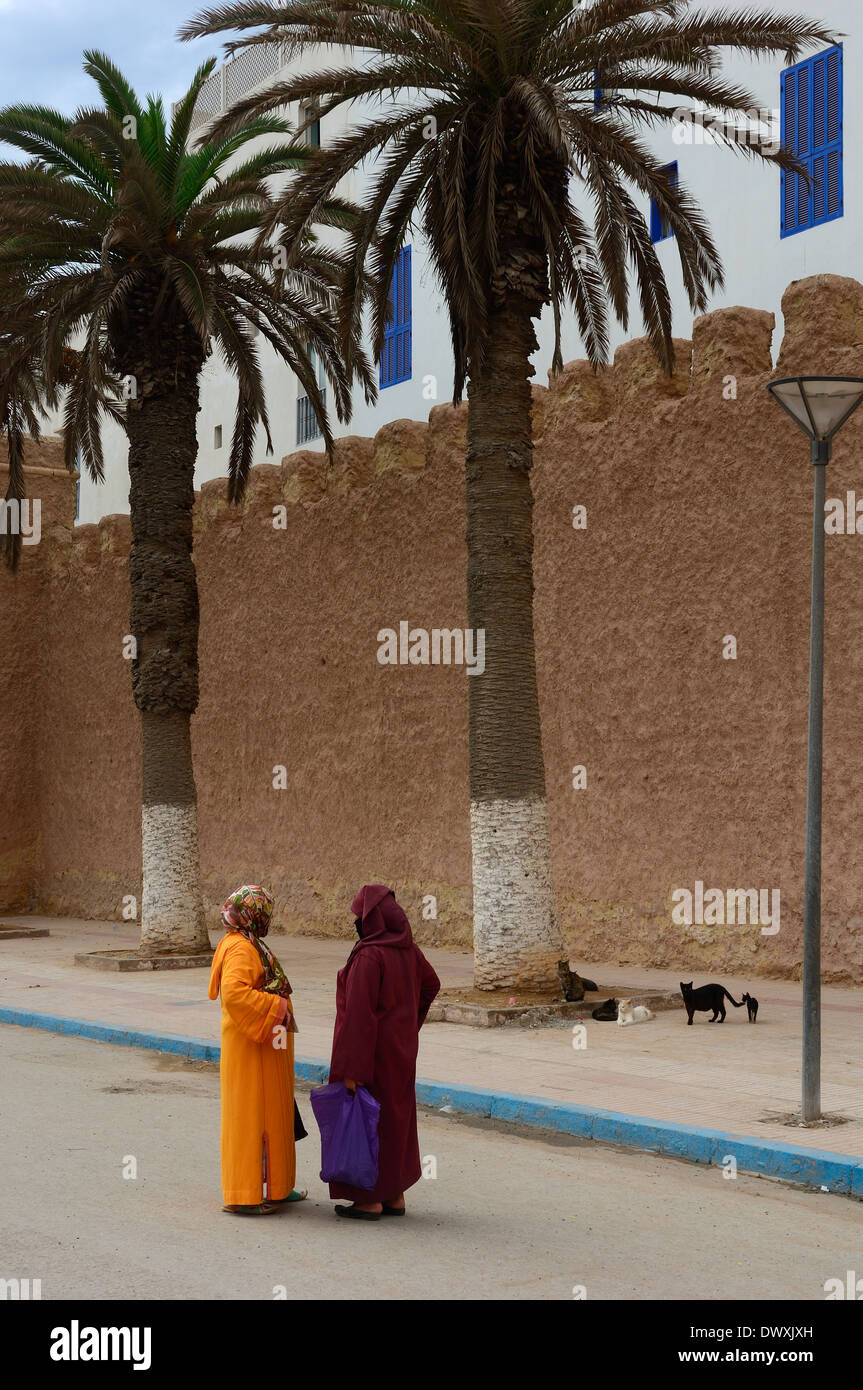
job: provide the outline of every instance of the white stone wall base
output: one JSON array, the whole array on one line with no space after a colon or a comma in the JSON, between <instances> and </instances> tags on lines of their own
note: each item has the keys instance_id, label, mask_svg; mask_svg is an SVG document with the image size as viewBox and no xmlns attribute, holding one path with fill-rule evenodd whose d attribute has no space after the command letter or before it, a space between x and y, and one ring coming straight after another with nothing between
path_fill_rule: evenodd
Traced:
<instances>
[{"instance_id":1,"label":"white stone wall base","mask_svg":"<svg viewBox=\"0 0 863 1390\"><path fill-rule=\"evenodd\" d=\"M209 946L200 891L197 816L196 806L157 805L142 807L143 893L141 911L141 950L146 953L185 951L194 952L208 951Z\"/></svg>"},{"instance_id":2,"label":"white stone wall base","mask_svg":"<svg viewBox=\"0 0 863 1390\"><path fill-rule=\"evenodd\" d=\"M557 964L565 955L554 909L546 801L535 799L472 802L470 811L473 867L474 977L477 988L502 988L513 986L535 989L559 988Z\"/></svg>"}]
</instances>

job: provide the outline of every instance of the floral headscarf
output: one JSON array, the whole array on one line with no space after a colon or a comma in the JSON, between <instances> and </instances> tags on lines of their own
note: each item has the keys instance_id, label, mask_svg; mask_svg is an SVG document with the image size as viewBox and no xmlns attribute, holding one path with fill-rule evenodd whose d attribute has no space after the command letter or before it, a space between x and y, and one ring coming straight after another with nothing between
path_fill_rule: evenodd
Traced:
<instances>
[{"instance_id":1,"label":"floral headscarf","mask_svg":"<svg viewBox=\"0 0 863 1390\"><path fill-rule=\"evenodd\" d=\"M254 945L261 959L264 971L263 991L287 998L292 994L292 988L281 965L262 939L268 932L274 905L273 897L260 885L245 885L229 895L222 909L221 920L227 930L242 935ZM289 1008L288 1018L293 1024L293 1012ZM296 1031L295 1022L292 1031Z\"/></svg>"},{"instance_id":2,"label":"floral headscarf","mask_svg":"<svg viewBox=\"0 0 863 1390\"><path fill-rule=\"evenodd\" d=\"M229 896L222 909L221 918L224 925L230 930L240 931L251 939L250 932L262 937L267 934L274 907L274 899L263 887L255 885L244 885Z\"/></svg>"}]
</instances>

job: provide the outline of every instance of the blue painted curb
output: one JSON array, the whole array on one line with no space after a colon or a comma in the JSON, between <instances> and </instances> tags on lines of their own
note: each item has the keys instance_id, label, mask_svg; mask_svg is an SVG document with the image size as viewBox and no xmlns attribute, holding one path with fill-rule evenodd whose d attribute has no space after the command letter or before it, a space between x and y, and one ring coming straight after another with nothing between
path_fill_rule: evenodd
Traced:
<instances>
[{"instance_id":1,"label":"blue painted curb","mask_svg":"<svg viewBox=\"0 0 863 1390\"><path fill-rule=\"evenodd\" d=\"M863 1158L751 1137L739 1137L720 1131L523 1095L417 1080L416 1095L421 1104L528 1127L541 1128L630 1148L718 1166L734 1158L739 1169L811 1187L863 1198ZM169 1053L207 1062L219 1061L220 1044L182 1035L151 1033L118 1026L0 1007L0 1022L93 1040ZM329 1068L325 1060L296 1058L294 1071L299 1080L315 1084L326 1082Z\"/></svg>"},{"instance_id":2,"label":"blue painted curb","mask_svg":"<svg viewBox=\"0 0 863 1390\"><path fill-rule=\"evenodd\" d=\"M699 1163L719 1165L734 1157L738 1169L844 1194L863 1197L863 1159L850 1155L807 1149L796 1145L664 1121L507 1092L492 1092L417 1081L417 1099L432 1106L452 1105L452 1110L530 1127L537 1127L648 1152L682 1158Z\"/></svg>"},{"instance_id":3,"label":"blue painted curb","mask_svg":"<svg viewBox=\"0 0 863 1390\"><path fill-rule=\"evenodd\" d=\"M197 1060L216 1062L220 1059L220 1044L179 1035L150 1033L127 1028L72 1018L41 1014L24 1010L0 1008L0 1022L98 1041L180 1055Z\"/></svg>"}]
</instances>

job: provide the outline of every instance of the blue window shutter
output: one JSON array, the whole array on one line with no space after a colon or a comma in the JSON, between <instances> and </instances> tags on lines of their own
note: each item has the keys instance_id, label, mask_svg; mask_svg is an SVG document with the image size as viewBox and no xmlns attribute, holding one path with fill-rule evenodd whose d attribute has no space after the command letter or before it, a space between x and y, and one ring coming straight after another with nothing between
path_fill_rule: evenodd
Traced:
<instances>
[{"instance_id":1,"label":"blue window shutter","mask_svg":"<svg viewBox=\"0 0 863 1390\"><path fill-rule=\"evenodd\" d=\"M617 79L617 70L614 64L610 64L605 67L595 69L593 75L593 100L594 112L598 113L613 105L619 93L619 88L612 85Z\"/></svg>"},{"instance_id":2,"label":"blue window shutter","mask_svg":"<svg viewBox=\"0 0 863 1390\"><path fill-rule=\"evenodd\" d=\"M808 70L804 67L797 72L797 120L796 151L810 171L812 162L804 158L810 152L809 126L811 110L810 99L811 95ZM796 221L799 226L808 226L811 221L812 184L797 176Z\"/></svg>"},{"instance_id":3,"label":"blue window shutter","mask_svg":"<svg viewBox=\"0 0 863 1390\"><path fill-rule=\"evenodd\" d=\"M842 168L842 154L839 150L829 152L827 156L827 164L826 181L827 185L826 214L829 219L841 215L843 207Z\"/></svg>"},{"instance_id":4,"label":"blue window shutter","mask_svg":"<svg viewBox=\"0 0 863 1390\"><path fill-rule=\"evenodd\" d=\"M602 83L602 76L598 68L594 72L594 82L593 97L594 111L598 113L602 108L604 104L604 95Z\"/></svg>"},{"instance_id":5,"label":"blue window shutter","mask_svg":"<svg viewBox=\"0 0 863 1390\"><path fill-rule=\"evenodd\" d=\"M412 374L412 298L411 275L411 246L403 248L395 261L391 290L391 313L385 329L384 343L379 365L379 381L381 389L409 380Z\"/></svg>"},{"instance_id":6,"label":"blue window shutter","mask_svg":"<svg viewBox=\"0 0 863 1390\"><path fill-rule=\"evenodd\" d=\"M827 131L826 138L829 143L841 140L841 107L842 51L838 48L834 48L827 57Z\"/></svg>"},{"instance_id":7,"label":"blue window shutter","mask_svg":"<svg viewBox=\"0 0 863 1390\"><path fill-rule=\"evenodd\" d=\"M826 214L829 219L842 215L844 208L843 169L842 88L842 48L834 48L826 57L826 132L827 154L826 181L827 185Z\"/></svg>"},{"instance_id":8,"label":"blue window shutter","mask_svg":"<svg viewBox=\"0 0 863 1390\"><path fill-rule=\"evenodd\" d=\"M813 129L812 142L815 149L822 147L826 142L826 58L818 58L813 62L812 75L813 101Z\"/></svg>"},{"instance_id":9,"label":"blue window shutter","mask_svg":"<svg viewBox=\"0 0 863 1390\"><path fill-rule=\"evenodd\" d=\"M786 70L781 77L781 137L783 146L798 157L808 172L809 182L793 172L781 172L781 235L785 237L842 216L844 212L842 91L843 83L843 49L837 45Z\"/></svg>"},{"instance_id":10,"label":"blue window shutter","mask_svg":"<svg viewBox=\"0 0 863 1390\"><path fill-rule=\"evenodd\" d=\"M824 156L816 156L812 162L812 167L814 179L812 194L814 200L813 219L816 223L824 219L826 210L824 201L825 187L825 169L826 161Z\"/></svg>"},{"instance_id":11,"label":"blue window shutter","mask_svg":"<svg viewBox=\"0 0 863 1390\"><path fill-rule=\"evenodd\" d=\"M792 150L795 144L790 135L796 125L796 72L787 71L782 74L780 110L781 114L781 143L784 148ZM796 226L796 177L791 173L783 169L781 173L781 232L783 236Z\"/></svg>"},{"instance_id":12,"label":"blue window shutter","mask_svg":"<svg viewBox=\"0 0 863 1390\"><path fill-rule=\"evenodd\" d=\"M810 70L807 63L798 70L797 79L797 127L796 150L798 154L802 156L808 154L810 150L810 121L811 117L810 96Z\"/></svg>"},{"instance_id":13,"label":"blue window shutter","mask_svg":"<svg viewBox=\"0 0 863 1390\"><path fill-rule=\"evenodd\" d=\"M654 244L661 240L661 217L658 206L653 198L651 198L650 211L650 234L651 240Z\"/></svg>"},{"instance_id":14,"label":"blue window shutter","mask_svg":"<svg viewBox=\"0 0 863 1390\"><path fill-rule=\"evenodd\" d=\"M650 215L650 229L651 241L655 243L667 239L673 235L672 227L664 220L659 207L655 200L651 198ZM670 185L674 188L678 187L679 175L678 161L664 167L663 172L668 179Z\"/></svg>"}]
</instances>

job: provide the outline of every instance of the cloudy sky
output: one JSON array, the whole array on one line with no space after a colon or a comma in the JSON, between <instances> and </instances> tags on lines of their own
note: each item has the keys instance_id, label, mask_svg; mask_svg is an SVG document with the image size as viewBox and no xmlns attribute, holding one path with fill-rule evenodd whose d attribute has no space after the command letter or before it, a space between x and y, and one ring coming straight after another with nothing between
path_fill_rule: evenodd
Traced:
<instances>
[{"instance_id":1,"label":"cloudy sky","mask_svg":"<svg viewBox=\"0 0 863 1390\"><path fill-rule=\"evenodd\" d=\"M207 39L188 44L177 43L175 36L181 24L206 6L198 0L0 0L0 107L19 101L45 104L71 113L79 105L93 102L96 84L80 70L84 48L103 49L124 71L140 94L159 90L169 102L180 97L199 62L210 56L222 56L219 39Z\"/></svg>"}]
</instances>

